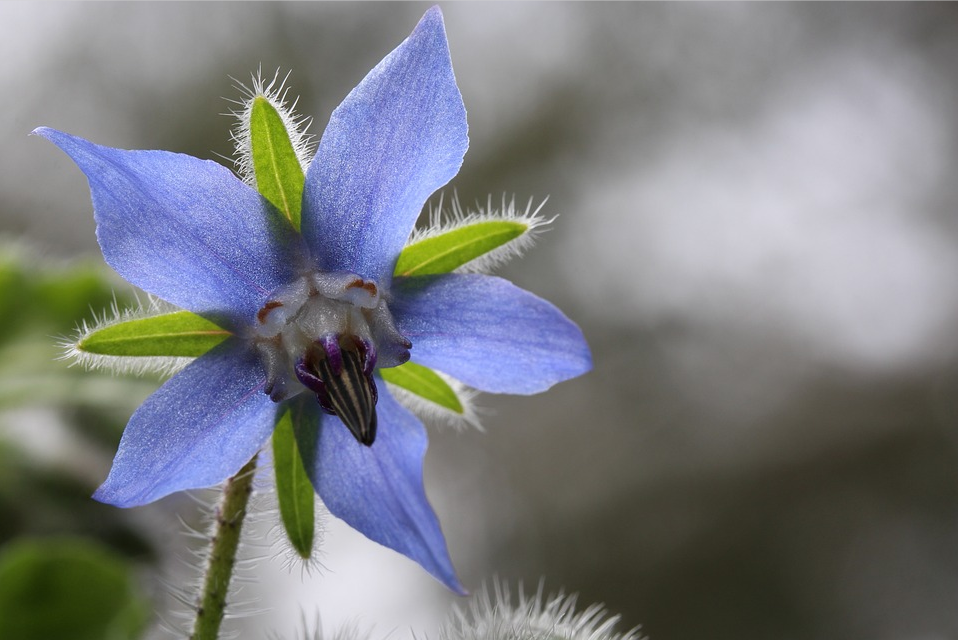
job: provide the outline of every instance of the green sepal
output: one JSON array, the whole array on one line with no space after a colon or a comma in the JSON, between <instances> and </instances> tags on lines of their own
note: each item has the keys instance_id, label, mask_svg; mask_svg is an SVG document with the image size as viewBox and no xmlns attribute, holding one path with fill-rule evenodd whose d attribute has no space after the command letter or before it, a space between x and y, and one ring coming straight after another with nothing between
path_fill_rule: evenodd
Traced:
<instances>
[{"instance_id":1,"label":"green sepal","mask_svg":"<svg viewBox=\"0 0 958 640\"><path fill-rule=\"evenodd\" d=\"M519 237L530 229L530 223L522 220L482 220L460 226L434 236L428 237L406 246L401 253L397 262L394 275L399 276L418 276L448 273Z\"/></svg>"},{"instance_id":2,"label":"green sepal","mask_svg":"<svg viewBox=\"0 0 958 640\"><path fill-rule=\"evenodd\" d=\"M156 356L199 357L223 341L232 334L210 321L186 310L151 317L134 319L112 324L85 334L75 346L79 351L110 356Z\"/></svg>"},{"instance_id":3,"label":"green sepal","mask_svg":"<svg viewBox=\"0 0 958 640\"><path fill-rule=\"evenodd\" d=\"M460 415L464 414L465 410L463 405L454 389L433 370L424 366L410 362L396 367L380 369L379 374L386 382L396 385L415 395Z\"/></svg>"},{"instance_id":4,"label":"green sepal","mask_svg":"<svg viewBox=\"0 0 958 640\"><path fill-rule=\"evenodd\" d=\"M296 230L300 230L301 204L305 177L284 122L280 115L265 96L256 96L253 101L250 117L250 130L253 167L258 191L280 211Z\"/></svg>"},{"instance_id":5,"label":"green sepal","mask_svg":"<svg viewBox=\"0 0 958 640\"><path fill-rule=\"evenodd\" d=\"M312 553L315 531L314 508L315 504L314 489L306 473L296 440L293 421L294 417L293 411L287 407L282 413L275 428L272 441L277 493L282 523L292 546L302 558L308 559Z\"/></svg>"}]
</instances>

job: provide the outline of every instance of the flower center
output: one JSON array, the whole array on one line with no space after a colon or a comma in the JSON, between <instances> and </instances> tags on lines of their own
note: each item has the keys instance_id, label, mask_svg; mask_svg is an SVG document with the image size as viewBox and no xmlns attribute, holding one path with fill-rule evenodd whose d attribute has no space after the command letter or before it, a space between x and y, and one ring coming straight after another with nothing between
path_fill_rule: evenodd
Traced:
<instances>
[{"instance_id":1,"label":"flower center","mask_svg":"<svg viewBox=\"0 0 958 640\"><path fill-rule=\"evenodd\" d=\"M307 390L315 394L321 407L328 413L338 416L360 442L368 446L374 442L377 426L375 407L378 395L373 373L376 366L396 366L408 360L411 344L395 327L385 299L375 282L347 273L311 273L273 292L255 318L253 340L267 370L266 392L276 403Z\"/></svg>"}]
</instances>

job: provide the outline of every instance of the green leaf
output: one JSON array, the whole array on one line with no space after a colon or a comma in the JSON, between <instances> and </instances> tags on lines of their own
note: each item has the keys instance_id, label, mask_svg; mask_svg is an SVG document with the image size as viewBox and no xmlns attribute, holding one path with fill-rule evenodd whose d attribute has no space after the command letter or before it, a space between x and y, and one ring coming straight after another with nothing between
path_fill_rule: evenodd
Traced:
<instances>
[{"instance_id":1,"label":"green leaf","mask_svg":"<svg viewBox=\"0 0 958 640\"><path fill-rule=\"evenodd\" d=\"M258 96L254 99L251 111L250 131L253 165L258 191L278 209L298 231L300 227L301 203L305 177L286 128L280 115L265 97Z\"/></svg>"},{"instance_id":2,"label":"green leaf","mask_svg":"<svg viewBox=\"0 0 958 640\"><path fill-rule=\"evenodd\" d=\"M458 414L463 414L465 410L455 390L434 371L424 366L409 362L397 367L382 369L378 371L385 381L398 386L422 398Z\"/></svg>"},{"instance_id":3,"label":"green leaf","mask_svg":"<svg viewBox=\"0 0 958 640\"><path fill-rule=\"evenodd\" d=\"M89 333L82 338L76 347L81 351L112 356L165 356L198 357L216 346L231 334L210 321L186 310L161 315L120 322Z\"/></svg>"},{"instance_id":4,"label":"green leaf","mask_svg":"<svg viewBox=\"0 0 958 640\"><path fill-rule=\"evenodd\" d=\"M394 274L398 276L417 276L447 273L519 237L531 228L529 223L518 220L483 220L461 226L432 237L425 238L405 247L399 257Z\"/></svg>"},{"instance_id":5,"label":"green leaf","mask_svg":"<svg viewBox=\"0 0 958 640\"><path fill-rule=\"evenodd\" d=\"M119 558L103 547L79 538L53 538L38 540L25 540L10 544L0 552L0 640L48 640L56 638L68 638L72 640L131 640L141 637L149 615L146 601L137 590L129 567Z\"/></svg>"},{"instance_id":6,"label":"green leaf","mask_svg":"<svg viewBox=\"0 0 958 640\"><path fill-rule=\"evenodd\" d=\"M273 434L273 454L276 477L276 488L282 521L288 537L293 547L302 558L307 559L311 556L314 539L314 489L306 473L296 441L293 423L293 412L288 407L279 419Z\"/></svg>"}]
</instances>

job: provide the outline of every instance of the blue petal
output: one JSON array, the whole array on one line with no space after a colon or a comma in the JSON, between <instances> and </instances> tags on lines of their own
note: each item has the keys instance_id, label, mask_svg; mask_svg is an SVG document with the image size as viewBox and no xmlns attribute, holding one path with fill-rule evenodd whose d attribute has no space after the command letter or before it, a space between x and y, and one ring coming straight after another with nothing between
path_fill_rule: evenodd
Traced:
<instances>
[{"instance_id":1,"label":"blue petal","mask_svg":"<svg viewBox=\"0 0 958 640\"><path fill-rule=\"evenodd\" d=\"M437 518L427 500L423 484L423 461L427 445L426 433L422 423L392 398L382 380L378 380L379 398L377 406L378 434L371 448L360 444L337 417L323 414L320 419L316 403L312 402L305 408L314 425L318 423L320 429L298 428L297 433L306 468L319 495L330 512L369 538L410 558L456 593L465 594L453 568Z\"/></svg>"},{"instance_id":2,"label":"blue petal","mask_svg":"<svg viewBox=\"0 0 958 640\"><path fill-rule=\"evenodd\" d=\"M390 305L398 330L412 342L412 361L440 370L481 391L525 394L540 392L561 381L583 374L591 369L591 354L579 328L550 303L497 277L472 274L447 274L442 276L396 279L393 290L394 299Z\"/></svg>"},{"instance_id":3,"label":"blue petal","mask_svg":"<svg viewBox=\"0 0 958 640\"><path fill-rule=\"evenodd\" d=\"M276 406L263 391L265 376L261 364L237 339L231 338L195 361L160 387L132 416L125 430L109 476L94 495L97 500L122 507L132 507L152 502L173 492L212 486L235 474L261 447L274 429Z\"/></svg>"},{"instance_id":4,"label":"blue petal","mask_svg":"<svg viewBox=\"0 0 958 640\"><path fill-rule=\"evenodd\" d=\"M72 158L87 177L90 185L99 242L107 263L129 282L175 305L229 324L235 329L250 321L273 289L294 279L296 235L291 228L283 229L278 216L269 212L267 202L219 163L162 151L127 151L100 146L55 130L42 127L35 132L56 144Z\"/></svg>"},{"instance_id":5,"label":"blue petal","mask_svg":"<svg viewBox=\"0 0 958 640\"><path fill-rule=\"evenodd\" d=\"M320 269L331 271L349 271L388 286L396 260L427 198L457 174L468 144L465 109L453 73L441 12L436 6L427 12L411 35L368 74L333 113L306 176L302 217L302 232Z\"/></svg>"}]
</instances>

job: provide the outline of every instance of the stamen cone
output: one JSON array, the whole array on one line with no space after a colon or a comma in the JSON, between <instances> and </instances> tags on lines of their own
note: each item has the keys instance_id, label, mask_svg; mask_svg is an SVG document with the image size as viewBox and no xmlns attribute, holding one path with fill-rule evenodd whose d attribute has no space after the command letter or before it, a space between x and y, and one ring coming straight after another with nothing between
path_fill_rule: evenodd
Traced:
<instances>
[{"instance_id":1,"label":"stamen cone","mask_svg":"<svg viewBox=\"0 0 958 640\"><path fill-rule=\"evenodd\" d=\"M318 377L324 381L326 401L331 405L325 408L332 410L338 416L360 443L370 447L375 440L377 423L375 407L377 396L374 379L364 372L363 358L357 349L342 350L342 369L338 376L334 371L328 357L317 364Z\"/></svg>"}]
</instances>

